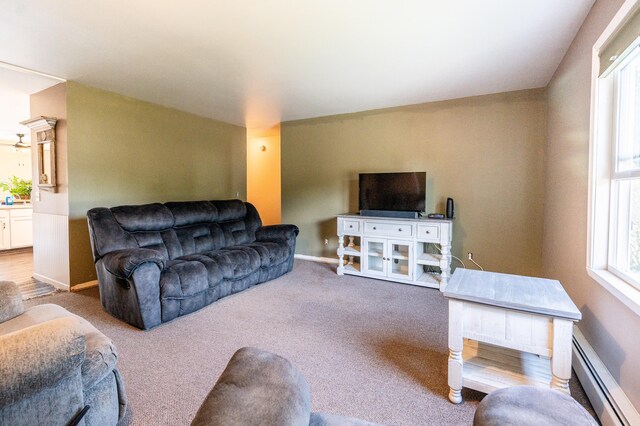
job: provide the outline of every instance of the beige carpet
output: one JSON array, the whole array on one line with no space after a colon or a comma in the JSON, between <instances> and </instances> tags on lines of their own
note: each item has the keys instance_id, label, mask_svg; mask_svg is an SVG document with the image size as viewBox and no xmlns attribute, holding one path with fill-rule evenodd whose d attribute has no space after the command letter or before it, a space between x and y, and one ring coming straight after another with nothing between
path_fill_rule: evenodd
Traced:
<instances>
[{"instance_id":1,"label":"beige carpet","mask_svg":"<svg viewBox=\"0 0 640 426\"><path fill-rule=\"evenodd\" d=\"M125 382L130 403L128 414L122 423L134 425L188 425L208 392L236 349L245 346L253 346L275 352L289 359L303 372L311 388L313 410L336 413L394 425L470 425L477 405L485 394L463 389L463 404L455 405L447 400L447 300L436 290L350 276L338 277L333 270L336 266L297 260L293 271L288 275L219 301L197 312L146 332L141 331L111 317L100 307L97 288L77 293L60 293L26 302L30 305L42 303L57 303L84 317L113 339L120 351L119 366ZM574 375L571 394L582 403L589 404Z\"/></svg>"}]
</instances>

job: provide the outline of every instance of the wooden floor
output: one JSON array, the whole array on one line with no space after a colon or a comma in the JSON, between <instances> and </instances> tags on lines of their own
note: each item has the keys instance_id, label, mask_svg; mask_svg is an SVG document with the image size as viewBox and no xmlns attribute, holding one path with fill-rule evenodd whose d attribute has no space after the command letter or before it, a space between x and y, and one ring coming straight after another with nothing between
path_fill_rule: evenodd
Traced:
<instances>
[{"instance_id":1,"label":"wooden floor","mask_svg":"<svg viewBox=\"0 0 640 426\"><path fill-rule=\"evenodd\" d=\"M19 249L0 251L0 282L5 280L15 282L19 286L24 300L53 293L57 290L51 285L37 281L32 277L33 273L33 252L32 248Z\"/></svg>"},{"instance_id":2,"label":"wooden floor","mask_svg":"<svg viewBox=\"0 0 640 426\"><path fill-rule=\"evenodd\" d=\"M13 281L19 284L31 280L33 272L33 251L30 247L28 248L16 249L12 250L0 251L0 280L6 280Z\"/></svg>"}]
</instances>

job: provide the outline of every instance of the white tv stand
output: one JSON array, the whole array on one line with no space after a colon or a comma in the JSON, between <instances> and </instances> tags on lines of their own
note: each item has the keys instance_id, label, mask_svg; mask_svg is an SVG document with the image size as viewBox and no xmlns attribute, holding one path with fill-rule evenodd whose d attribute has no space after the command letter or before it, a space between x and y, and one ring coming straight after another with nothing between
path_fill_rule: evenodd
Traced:
<instances>
[{"instance_id":1,"label":"white tv stand","mask_svg":"<svg viewBox=\"0 0 640 426\"><path fill-rule=\"evenodd\" d=\"M339 246L337 253L339 258L338 275L350 274L440 289L441 291L445 289L450 276L452 228L452 220L414 219L362 216L355 214L344 214L337 217L337 231Z\"/></svg>"}]
</instances>

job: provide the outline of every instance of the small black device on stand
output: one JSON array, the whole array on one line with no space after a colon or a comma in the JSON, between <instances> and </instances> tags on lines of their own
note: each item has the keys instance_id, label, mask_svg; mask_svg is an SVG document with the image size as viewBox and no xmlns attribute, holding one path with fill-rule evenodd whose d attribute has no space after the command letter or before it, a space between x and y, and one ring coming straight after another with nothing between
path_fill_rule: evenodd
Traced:
<instances>
[{"instance_id":1,"label":"small black device on stand","mask_svg":"<svg viewBox=\"0 0 640 426\"><path fill-rule=\"evenodd\" d=\"M440 213L429 213L427 216L428 219L453 219L454 217L454 202L452 198L448 197L446 203L446 214Z\"/></svg>"},{"instance_id":2,"label":"small black device on stand","mask_svg":"<svg viewBox=\"0 0 640 426\"><path fill-rule=\"evenodd\" d=\"M451 197L447 198L446 207L446 218L449 219L453 219L454 217L454 201Z\"/></svg>"}]
</instances>

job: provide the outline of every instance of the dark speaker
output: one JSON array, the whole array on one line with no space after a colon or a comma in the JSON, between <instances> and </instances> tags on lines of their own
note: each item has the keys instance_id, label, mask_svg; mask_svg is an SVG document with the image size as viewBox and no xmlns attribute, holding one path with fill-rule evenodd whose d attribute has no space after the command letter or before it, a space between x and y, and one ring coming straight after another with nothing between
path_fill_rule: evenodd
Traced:
<instances>
[{"instance_id":1,"label":"dark speaker","mask_svg":"<svg viewBox=\"0 0 640 426\"><path fill-rule=\"evenodd\" d=\"M454 200L451 198L447 198L446 207L446 216L449 220L450 219L454 218Z\"/></svg>"}]
</instances>

